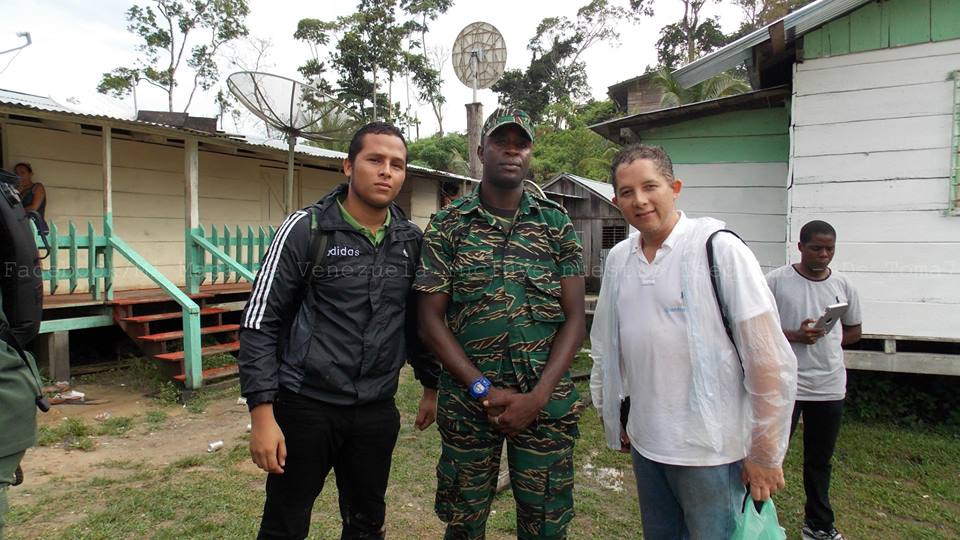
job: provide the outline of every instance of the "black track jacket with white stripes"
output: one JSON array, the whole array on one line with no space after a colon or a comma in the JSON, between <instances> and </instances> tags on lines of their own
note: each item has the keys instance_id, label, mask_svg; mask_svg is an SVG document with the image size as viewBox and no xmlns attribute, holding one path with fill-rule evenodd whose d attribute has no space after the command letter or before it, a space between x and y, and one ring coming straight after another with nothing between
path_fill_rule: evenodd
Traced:
<instances>
[{"instance_id":1,"label":"black track jacket with white stripes","mask_svg":"<svg viewBox=\"0 0 960 540\"><path fill-rule=\"evenodd\" d=\"M415 295L411 289L418 262L415 253L407 253L412 240L420 243L423 232L394 204L390 206L391 221L384 239L378 248L343 220L335 200L346 195L347 185L343 184L312 206L289 215L279 228L259 270L241 321L239 363L241 391L251 409L261 403L274 401L280 387L334 405L362 404L393 398L398 386L398 373L407 358L424 387L436 388L440 367L417 337ZM317 234L328 234L327 254L320 267L313 268L314 256L311 252L311 211L316 212ZM279 337L290 328L282 352L278 354Z\"/></svg>"}]
</instances>

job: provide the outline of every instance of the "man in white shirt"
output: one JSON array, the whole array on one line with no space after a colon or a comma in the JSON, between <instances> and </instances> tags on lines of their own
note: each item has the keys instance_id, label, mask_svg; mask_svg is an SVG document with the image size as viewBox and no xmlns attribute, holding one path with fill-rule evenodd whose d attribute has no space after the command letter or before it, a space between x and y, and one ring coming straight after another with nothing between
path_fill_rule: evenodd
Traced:
<instances>
[{"instance_id":1,"label":"man in white shirt","mask_svg":"<svg viewBox=\"0 0 960 540\"><path fill-rule=\"evenodd\" d=\"M645 540L730 538L745 495L744 484L749 484L753 500L765 500L785 485L781 465L786 449L796 383L796 360L782 332L774 302L753 253L732 233L714 234L725 226L712 218L690 219L675 208L683 183L674 177L671 158L659 147L632 145L623 149L611 163L616 204L637 232L615 246L608 255L591 335L593 363L591 395L602 417L609 447L632 452ZM731 325L727 334L712 285L706 245L711 238L719 277L719 302ZM631 397L625 435L621 429L619 404L627 396Z\"/></svg>"},{"instance_id":2,"label":"man in white shirt","mask_svg":"<svg viewBox=\"0 0 960 540\"><path fill-rule=\"evenodd\" d=\"M766 278L777 303L783 331L796 355L798 367L798 382L797 399L792 417L791 436L801 416L804 422L804 448L803 477L806 496L805 519L802 535L805 540L844 540L834 526L834 514L828 495L831 471L831 460L839 433L845 396L846 374L842 346L859 340L861 333L861 311L857 292L846 276L829 268L835 251L836 231L830 224L815 219L801 227L799 246L801 262L784 266L770 272ZM840 318L841 330L834 326L828 334L813 325L829 305L848 303L847 311Z\"/></svg>"}]
</instances>

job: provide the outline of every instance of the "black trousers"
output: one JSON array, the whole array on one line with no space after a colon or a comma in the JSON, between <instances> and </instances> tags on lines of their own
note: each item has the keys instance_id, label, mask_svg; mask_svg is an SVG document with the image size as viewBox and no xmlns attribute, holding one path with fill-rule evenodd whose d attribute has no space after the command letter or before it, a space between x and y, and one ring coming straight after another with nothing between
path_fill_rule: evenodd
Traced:
<instances>
[{"instance_id":1,"label":"black trousers","mask_svg":"<svg viewBox=\"0 0 960 540\"><path fill-rule=\"evenodd\" d=\"M371 539L384 537L385 497L393 451L399 432L399 413L392 399L364 405L335 406L300 396L291 392L282 391L274 405L274 414L285 438L287 457L283 475L269 474L266 483L266 499L258 539L304 539L308 534L313 503L320 493L331 468L335 471L342 522L342 539Z\"/></svg>"},{"instance_id":2,"label":"black trousers","mask_svg":"<svg viewBox=\"0 0 960 540\"><path fill-rule=\"evenodd\" d=\"M840 429L843 410L843 400L835 401L798 401L795 405L792 417L791 438L802 415L804 426L803 439L804 445L803 468L803 481L806 498L805 507L805 516L807 525L814 529L829 531L834 525L834 513L829 501L829 490L832 467L831 461Z\"/></svg>"}]
</instances>

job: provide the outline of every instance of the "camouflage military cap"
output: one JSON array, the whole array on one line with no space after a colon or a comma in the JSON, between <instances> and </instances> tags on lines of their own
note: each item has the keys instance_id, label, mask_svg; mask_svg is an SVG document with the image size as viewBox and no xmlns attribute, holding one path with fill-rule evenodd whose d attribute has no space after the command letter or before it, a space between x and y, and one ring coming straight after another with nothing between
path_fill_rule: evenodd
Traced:
<instances>
[{"instance_id":1,"label":"camouflage military cap","mask_svg":"<svg viewBox=\"0 0 960 540\"><path fill-rule=\"evenodd\" d=\"M529 138L532 143L534 140L534 128L532 120L526 112L520 109L498 108L488 117L483 125L482 134L485 139L488 136L494 131L502 126L509 124L517 124Z\"/></svg>"}]
</instances>

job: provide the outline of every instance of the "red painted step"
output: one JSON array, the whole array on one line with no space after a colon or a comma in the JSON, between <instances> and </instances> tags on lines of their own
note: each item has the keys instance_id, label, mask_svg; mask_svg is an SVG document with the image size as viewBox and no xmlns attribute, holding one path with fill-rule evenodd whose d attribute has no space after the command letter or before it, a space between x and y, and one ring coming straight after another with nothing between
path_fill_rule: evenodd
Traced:
<instances>
[{"instance_id":1,"label":"red painted step","mask_svg":"<svg viewBox=\"0 0 960 540\"><path fill-rule=\"evenodd\" d=\"M168 341L178 339L182 339L183 335L183 330L181 330L167 332L154 334L150 334L137 337L138 340L155 343ZM201 327L200 331L201 335L204 335L236 331L241 327L237 324L228 324L226 325Z\"/></svg>"},{"instance_id":2,"label":"red painted step","mask_svg":"<svg viewBox=\"0 0 960 540\"><path fill-rule=\"evenodd\" d=\"M173 312L169 313L164 313L147 315L124 317L119 319L124 322L141 323L157 322L157 321L178 319L182 317L182 312ZM229 310L211 307L209 308L204 308L200 310L200 315L208 315L220 313L225 313Z\"/></svg>"},{"instance_id":3,"label":"red painted step","mask_svg":"<svg viewBox=\"0 0 960 540\"><path fill-rule=\"evenodd\" d=\"M202 380L207 381L232 376L238 374L238 366L235 364L214 368L207 369L202 371ZM186 378L185 374L180 374L173 377L176 380L180 382L185 382Z\"/></svg>"},{"instance_id":4,"label":"red painted step","mask_svg":"<svg viewBox=\"0 0 960 540\"><path fill-rule=\"evenodd\" d=\"M239 350L240 346L239 341L230 342L208 346L201 349L201 356L208 356L216 354L230 352ZM185 352L181 351L159 354L153 357L158 360L178 362L183 361Z\"/></svg>"}]
</instances>

